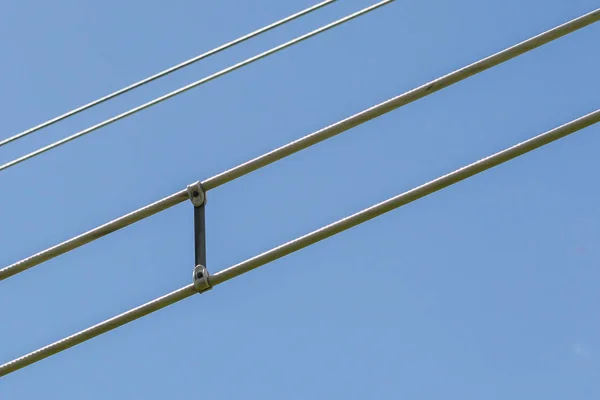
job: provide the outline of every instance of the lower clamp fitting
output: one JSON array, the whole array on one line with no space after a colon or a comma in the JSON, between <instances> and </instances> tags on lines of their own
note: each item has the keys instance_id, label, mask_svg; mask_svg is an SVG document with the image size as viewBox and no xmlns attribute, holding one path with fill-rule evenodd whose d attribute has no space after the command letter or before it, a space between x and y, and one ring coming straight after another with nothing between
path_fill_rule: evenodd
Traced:
<instances>
[{"instance_id":1,"label":"lower clamp fitting","mask_svg":"<svg viewBox=\"0 0 600 400\"><path fill-rule=\"evenodd\" d=\"M194 268L193 275L193 283L196 290L200 293L213 289L209 281L209 273L207 269L202 265L198 265Z\"/></svg>"}]
</instances>

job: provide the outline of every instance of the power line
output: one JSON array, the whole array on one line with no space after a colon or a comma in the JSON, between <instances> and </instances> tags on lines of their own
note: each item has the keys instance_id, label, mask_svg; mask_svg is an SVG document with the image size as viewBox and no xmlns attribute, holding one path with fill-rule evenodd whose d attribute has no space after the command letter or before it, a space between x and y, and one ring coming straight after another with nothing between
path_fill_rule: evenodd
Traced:
<instances>
[{"instance_id":1,"label":"power line","mask_svg":"<svg viewBox=\"0 0 600 400\"><path fill-rule=\"evenodd\" d=\"M121 95L174 72L201 60L207 58L273 29L286 23L308 14L336 1L337 0L327 0L284 18L236 39L183 62L162 71L93 101L40 124L6 139L0 141L0 147L5 145L58 122Z\"/></svg>"},{"instance_id":2,"label":"power line","mask_svg":"<svg viewBox=\"0 0 600 400\"><path fill-rule=\"evenodd\" d=\"M502 63L595 22L600 19L600 9L591 12L499 52L418 87L313 133L256 158L210 178L201 183L205 190L210 190L234 180L295 153L391 111ZM187 200L187 192L185 189L98 227L15 263L0 270L0 281L26 270L97 239Z\"/></svg>"},{"instance_id":3,"label":"power line","mask_svg":"<svg viewBox=\"0 0 600 400\"><path fill-rule=\"evenodd\" d=\"M321 228L219 272L209 277L210 285L215 286L339 233L407 204L473 176L594 124L600 122L600 109L580 118L546 132L487 157L431 181L406 192ZM107 332L191 296L196 293L194 285L190 284L166 295L51 344L0 366L0 376L3 376Z\"/></svg>"},{"instance_id":4,"label":"power line","mask_svg":"<svg viewBox=\"0 0 600 400\"><path fill-rule=\"evenodd\" d=\"M123 113L83 130L13 160L0 166L1 171L41 154L94 131L159 103L226 74L259 60L328 30L356 18L390 3L396 0L384 0L331 23L273 48L213 74L150 101Z\"/></svg>"}]
</instances>

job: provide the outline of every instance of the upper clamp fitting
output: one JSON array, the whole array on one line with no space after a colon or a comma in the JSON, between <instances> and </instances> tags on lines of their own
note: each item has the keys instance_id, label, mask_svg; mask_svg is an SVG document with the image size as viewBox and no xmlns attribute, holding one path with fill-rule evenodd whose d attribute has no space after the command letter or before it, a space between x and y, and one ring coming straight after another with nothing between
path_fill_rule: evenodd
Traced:
<instances>
[{"instance_id":1,"label":"upper clamp fitting","mask_svg":"<svg viewBox=\"0 0 600 400\"><path fill-rule=\"evenodd\" d=\"M195 208L206 204L206 197L204 189L202 187L200 181L194 183L187 186L188 195Z\"/></svg>"}]
</instances>

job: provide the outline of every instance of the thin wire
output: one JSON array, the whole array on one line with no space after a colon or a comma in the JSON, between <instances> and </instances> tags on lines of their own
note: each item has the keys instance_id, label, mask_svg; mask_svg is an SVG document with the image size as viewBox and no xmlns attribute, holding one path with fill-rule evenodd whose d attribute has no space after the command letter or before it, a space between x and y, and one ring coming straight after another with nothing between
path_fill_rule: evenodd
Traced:
<instances>
[{"instance_id":1,"label":"thin wire","mask_svg":"<svg viewBox=\"0 0 600 400\"><path fill-rule=\"evenodd\" d=\"M282 50L328 30L365 14L390 3L396 0L384 0L380 2L331 23L294 39L222 70L216 73L187 85L116 116L50 144L0 166L0 171L4 170L22 162L94 131L159 103L217 78Z\"/></svg>"},{"instance_id":2,"label":"thin wire","mask_svg":"<svg viewBox=\"0 0 600 400\"><path fill-rule=\"evenodd\" d=\"M63 114L17 134L4 140L0 141L0 147L58 122L121 95L174 72L201 60L207 58L273 29L319 9L336 1L337 0L327 0L275 22L243 36L183 62L123 88Z\"/></svg>"},{"instance_id":3,"label":"thin wire","mask_svg":"<svg viewBox=\"0 0 600 400\"><path fill-rule=\"evenodd\" d=\"M600 109L587 115L525 141L440 177L413 189L326 226L210 276L210 282L213 287L252 270L370 220L374 218L480 173L594 124L600 122ZM195 287L191 284L166 295L37 350L0 366L0 376L3 376L88 340L195 294Z\"/></svg>"},{"instance_id":4,"label":"thin wire","mask_svg":"<svg viewBox=\"0 0 600 400\"><path fill-rule=\"evenodd\" d=\"M256 158L210 178L201 183L205 190L211 190L334 136L391 111L486 70L543 45L562 36L582 28L600 19L600 9L573 20L490 56L379 104ZM10 277L58 256L176 205L189 199L185 189L114 220L8 266L0 270L0 281Z\"/></svg>"}]
</instances>

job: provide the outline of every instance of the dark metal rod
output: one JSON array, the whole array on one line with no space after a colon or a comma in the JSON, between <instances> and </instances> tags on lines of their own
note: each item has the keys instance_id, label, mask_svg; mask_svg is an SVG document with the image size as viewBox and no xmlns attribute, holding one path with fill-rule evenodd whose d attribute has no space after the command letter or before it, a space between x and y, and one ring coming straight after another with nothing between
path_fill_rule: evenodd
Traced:
<instances>
[{"instance_id":1,"label":"dark metal rod","mask_svg":"<svg viewBox=\"0 0 600 400\"><path fill-rule=\"evenodd\" d=\"M194 207L194 219L195 263L196 266L199 265L206 267L206 237L205 214L205 205L203 205L198 207Z\"/></svg>"}]
</instances>

